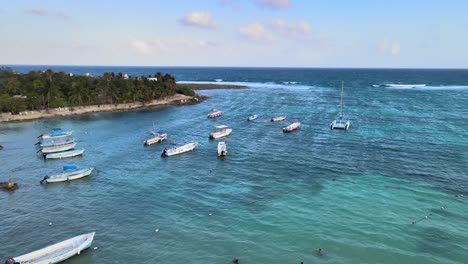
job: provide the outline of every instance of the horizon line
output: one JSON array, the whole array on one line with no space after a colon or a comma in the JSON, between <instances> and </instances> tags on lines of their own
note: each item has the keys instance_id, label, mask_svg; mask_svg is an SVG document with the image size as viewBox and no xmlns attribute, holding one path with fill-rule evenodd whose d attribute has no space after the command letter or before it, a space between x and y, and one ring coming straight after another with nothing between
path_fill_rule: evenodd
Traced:
<instances>
[{"instance_id":1,"label":"horizon line","mask_svg":"<svg viewBox=\"0 0 468 264\"><path fill-rule=\"evenodd\" d=\"M253 68L276 69L365 69L370 70L374 69L379 70L390 70L394 69L411 70L468 70L468 68L434 67L351 67L334 67L294 66L224 66L190 66L188 65L182 66L142 65L96 65L74 64L0 64L0 68L2 66L48 66L55 67L53 66L68 67L131 67L138 68L136 67L158 68L164 67L165 68Z\"/></svg>"}]
</instances>

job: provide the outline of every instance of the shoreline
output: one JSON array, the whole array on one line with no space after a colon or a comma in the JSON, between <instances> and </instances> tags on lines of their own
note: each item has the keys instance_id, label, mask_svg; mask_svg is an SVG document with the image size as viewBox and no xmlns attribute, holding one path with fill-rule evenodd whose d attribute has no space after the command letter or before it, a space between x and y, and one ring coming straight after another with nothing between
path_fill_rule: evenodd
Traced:
<instances>
[{"instance_id":1,"label":"shoreline","mask_svg":"<svg viewBox=\"0 0 468 264\"><path fill-rule=\"evenodd\" d=\"M202 102L207 98L205 97L190 96L179 94L162 99L154 100L147 103L140 102L116 104L95 105L68 107L57 108L46 110L25 111L15 115L8 113L0 113L0 123L7 122L17 122L34 120L55 117L59 117L100 112L122 112L132 110L148 108L157 106L180 105L188 105Z\"/></svg>"}]
</instances>

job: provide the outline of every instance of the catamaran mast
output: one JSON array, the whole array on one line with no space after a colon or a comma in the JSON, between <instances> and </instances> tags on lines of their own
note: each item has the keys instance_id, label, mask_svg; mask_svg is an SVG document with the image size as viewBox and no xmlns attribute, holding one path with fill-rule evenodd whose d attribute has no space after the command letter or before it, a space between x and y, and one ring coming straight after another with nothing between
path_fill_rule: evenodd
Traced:
<instances>
[{"instance_id":1,"label":"catamaran mast","mask_svg":"<svg viewBox=\"0 0 468 264\"><path fill-rule=\"evenodd\" d=\"M343 92L344 82L342 79L342 83L341 98L341 110L340 117L343 117Z\"/></svg>"}]
</instances>

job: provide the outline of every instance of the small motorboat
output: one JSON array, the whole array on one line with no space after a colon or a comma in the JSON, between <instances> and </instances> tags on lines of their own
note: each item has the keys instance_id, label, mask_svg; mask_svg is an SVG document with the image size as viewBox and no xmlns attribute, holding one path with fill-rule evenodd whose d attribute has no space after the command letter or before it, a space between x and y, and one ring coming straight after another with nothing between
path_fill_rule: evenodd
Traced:
<instances>
[{"instance_id":1,"label":"small motorboat","mask_svg":"<svg viewBox=\"0 0 468 264\"><path fill-rule=\"evenodd\" d=\"M52 141L37 142L36 145L39 145L40 148L56 146L64 145L69 144L75 142L75 139L73 138L66 138L68 139L50 140Z\"/></svg>"},{"instance_id":2,"label":"small motorboat","mask_svg":"<svg viewBox=\"0 0 468 264\"><path fill-rule=\"evenodd\" d=\"M338 129L347 131L349 129L350 125L350 121L344 121L343 118L344 114L343 113L343 96L344 86L344 82L342 81L341 97L340 102L340 113L339 118L338 120L334 120L330 125L330 129L332 130L334 129Z\"/></svg>"},{"instance_id":3,"label":"small motorboat","mask_svg":"<svg viewBox=\"0 0 468 264\"><path fill-rule=\"evenodd\" d=\"M297 130L300 129L301 123L299 122L295 122L293 123L288 126L283 128L283 132L286 133L292 132Z\"/></svg>"},{"instance_id":4,"label":"small motorboat","mask_svg":"<svg viewBox=\"0 0 468 264\"><path fill-rule=\"evenodd\" d=\"M14 181L13 183L10 179L8 182L0 182L0 189L5 189L3 190L10 191L15 190L19 187L18 186Z\"/></svg>"},{"instance_id":5,"label":"small motorboat","mask_svg":"<svg viewBox=\"0 0 468 264\"><path fill-rule=\"evenodd\" d=\"M78 167L74 165L64 166L64 172L60 174L50 176L46 176L40 181L41 185L44 181L47 183L61 182L74 180L89 176L92 172L94 168L80 169L76 168Z\"/></svg>"},{"instance_id":6,"label":"small motorboat","mask_svg":"<svg viewBox=\"0 0 468 264\"><path fill-rule=\"evenodd\" d=\"M42 140L54 140L68 137L72 136L73 132L74 131L70 131L60 132L62 128L54 128L54 133L48 134L43 134L37 137L40 138Z\"/></svg>"},{"instance_id":7,"label":"small motorboat","mask_svg":"<svg viewBox=\"0 0 468 264\"><path fill-rule=\"evenodd\" d=\"M57 159L68 158L78 156L83 154L84 153L84 149L80 149L82 150L71 150L62 152L46 154L44 157L46 159Z\"/></svg>"},{"instance_id":8,"label":"small motorboat","mask_svg":"<svg viewBox=\"0 0 468 264\"><path fill-rule=\"evenodd\" d=\"M223 112L221 111L212 110L214 111L208 114L208 118L215 118L219 117L223 115Z\"/></svg>"},{"instance_id":9,"label":"small motorboat","mask_svg":"<svg viewBox=\"0 0 468 264\"><path fill-rule=\"evenodd\" d=\"M215 126L213 131L209 136L210 139L216 139L228 136L232 131L233 130L229 127L224 125L219 125L221 126Z\"/></svg>"},{"instance_id":10,"label":"small motorboat","mask_svg":"<svg viewBox=\"0 0 468 264\"><path fill-rule=\"evenodd\" d=\"M77 236L72 238L55 244L33 252L12 258L8 258L4 264L19 264L23 263L40 264L59 263L74 256L91 247L94 238L95 232L90 233Z\"/></svg>"},{"instance_id":11,"label":"small motorboat","mask_svg":"<svg viewBox=\"0 0 468 264\"><path fill-rule=\"evenodd\" d=\"M194 143L190 143L180 146L174 146L170 148L165 148L162 153L161 156L162 157L167 157L184 153L189 151L193 151L196 147L199 144L195 142Z\"/></svg>"},{"instance_id":12,"label":"small motorboat","mask_svg":"<svg viewBox=\"0 0 468 264\"><path fill-rule=\"evenodd\" d=\"M43 154L54 153L65 151L69 150L74 149L77 144L72 142L72 143L61 145L46 147L40 149L40 150Z\"/></svg>"},{"instance_id":13,"label":"small motorboat","mask_svg":"<svg viewBox=\"0 0 468 264\"><path fill-rule=\"evenodd\" d=\"M280 122L286 120L286 116L277 116L279 117L275 117L271 119L271 122Z\"/></svg>"},{"instance_id":14,"label":"small motorboat","mask_svg":"<svg viewBox=\"0 0 468 264\"><path fill-rule=\"evenodd\" d=\"M256 120L258 117L257 115L251 115L253 116L249 116L247 120L250 121Z\"/></svg>"},{"instance_id":15,"label":"small motorboat","mask_svg":"<svg viewBox=\"0 0 468 264\"><path fill-rule=\"evenodd\" d=\"M225 142L219 142L217 148L218 153L218 157L228 156L227 155L227 147Z\"/></svg>"},{"instance_id":16,"label":"small motorboat","mask_svg":"<svg viewBox=\"0 0 468 264\"><path fill-rule=\"evenodd\" d=\"M145 139L144 144L145 146L149 146L163 141L167 139L167 133L157 132L158 133L154 133L154 137L146 140Z\"/></svg>"}]
</instances>

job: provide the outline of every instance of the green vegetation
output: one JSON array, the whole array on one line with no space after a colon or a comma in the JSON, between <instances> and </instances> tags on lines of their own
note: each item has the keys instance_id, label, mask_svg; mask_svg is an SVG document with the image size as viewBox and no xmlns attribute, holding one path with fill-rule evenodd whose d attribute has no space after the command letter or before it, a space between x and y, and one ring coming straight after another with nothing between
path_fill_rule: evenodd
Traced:
<instances>
[{"instance_id":1,"label":"green vegetation","mask_svg":"<svg viewBox=\"0 0 468 264\"><path fill-rule=\"evenodd\" d=\"M156 80L151 80L146 77L129 78L121 73L116 74L112 73L105 73L101 76L97 77L74 75L67 74L63 72L55 72L51 70L41 71L32 71L26 74L17 74L12 69L4 67L0 69L0 112L8 112L17 113L27 110L38 110L70 106L76 106L141 102L145 103L155 99L161 99L178 93L196 97L196 93L190 88L186 87L177 87L176 82L174 77L168 74L163 75L159 72L155 74Z\"/></svg>"}]
</instances>

